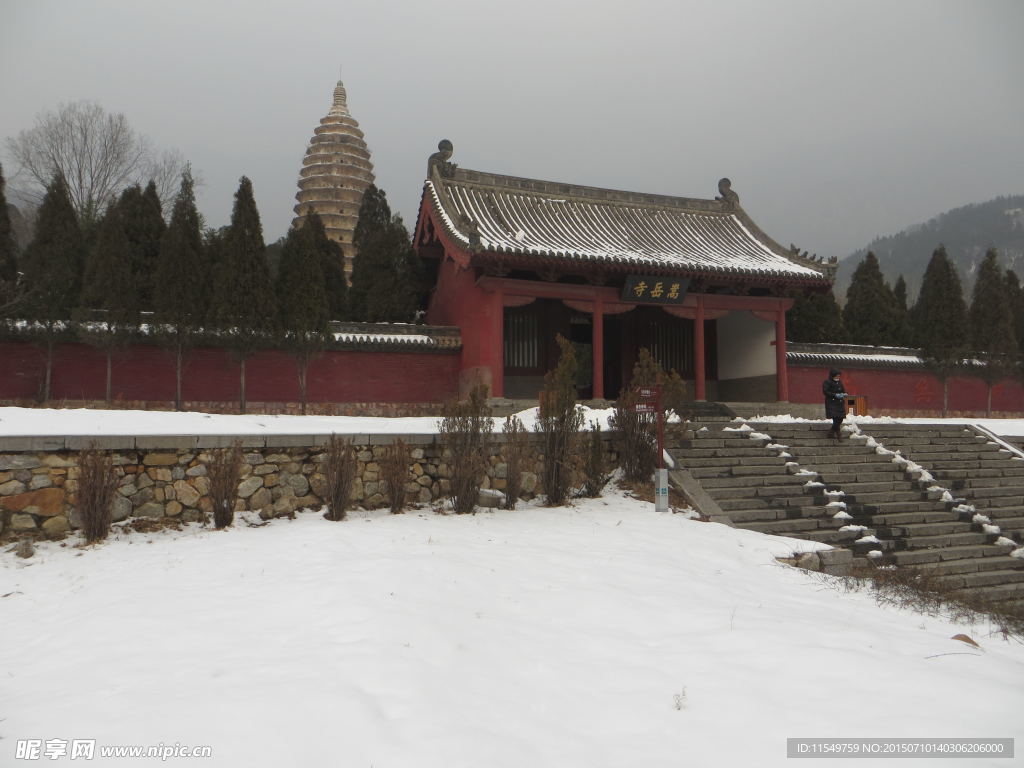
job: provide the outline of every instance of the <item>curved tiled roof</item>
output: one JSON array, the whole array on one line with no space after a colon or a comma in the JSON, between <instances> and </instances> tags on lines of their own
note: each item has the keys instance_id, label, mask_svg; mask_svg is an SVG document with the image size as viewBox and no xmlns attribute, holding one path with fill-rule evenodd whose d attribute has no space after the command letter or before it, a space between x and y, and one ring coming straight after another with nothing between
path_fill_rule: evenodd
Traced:
<instances>
[{"instance_id":1,"label":"curved tiled roof","mask_svg":"<svg viewBox=\"0 0 1024 768\"><path fill-rule=\"evenodd\" d=\"M625 192L492 174L433 163L424 191L448 233L469 250L479 253L541 258L630 269L727 276L770 278L825 284L830 281L830 266L796 256L764 234L739 206L734 195L731 200L704 200Z\"/></svg>"},{"instance_id":2,"label":"curved tiled roof","mask_svg":"<svg viewBox=\"0 0 1024 768\"><path fill-rule=\"evenodd\" d=\"M787 360L790 365L803 366L841 367L886 368L903 369L925 367L925 362L916 349L904 348L830 344L790 343L787 348Z\"/></svg>"}]
</instances>

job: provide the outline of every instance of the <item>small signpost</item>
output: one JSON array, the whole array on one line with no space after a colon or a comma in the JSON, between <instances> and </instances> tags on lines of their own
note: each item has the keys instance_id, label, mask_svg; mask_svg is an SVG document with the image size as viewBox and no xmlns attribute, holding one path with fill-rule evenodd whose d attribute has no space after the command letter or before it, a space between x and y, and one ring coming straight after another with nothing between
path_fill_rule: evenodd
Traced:
<instances>
[{"instance_id":1,"label":"small signpost","mask_svg":"<svg viewBox=\"0 0 1024 768\"><path fill-rule=\"evenodd\" d=\"M638 401L634 406L635 413L657 413L657 442L658 462L656 471L655 494L655 512L668 512L668 481L664 458L664 413L661 402L661 386L638 388L637 393Z\"/></svg>"}]
</instances>

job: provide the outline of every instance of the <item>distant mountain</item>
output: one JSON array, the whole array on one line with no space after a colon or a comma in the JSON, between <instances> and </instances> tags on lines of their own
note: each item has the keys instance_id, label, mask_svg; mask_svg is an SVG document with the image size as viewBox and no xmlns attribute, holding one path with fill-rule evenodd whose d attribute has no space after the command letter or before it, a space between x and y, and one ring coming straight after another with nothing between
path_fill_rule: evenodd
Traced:
<instances>
[{"instance_id":1,"label":"distant mountain","mask_svg":"<svg viewBox=\"0 0 1024 768\"><path fill-rule=\"evenodd\" d=\"M840 261L835 286L836 297L844 296L853 272L868 251L874 251L884 275L891 287L901 273L906 281L910 301L916 299L924 272L934 250L942 243L959 271L965 292L965 299L969 301L976 268L989 247L997 248L1003 269L1012 268L1024 281L1024 196L1003 196L984 203L969 205L946 212L922 224L910 227L896 235L877 238L868 245Z\"/></svg>"}]
</instances>

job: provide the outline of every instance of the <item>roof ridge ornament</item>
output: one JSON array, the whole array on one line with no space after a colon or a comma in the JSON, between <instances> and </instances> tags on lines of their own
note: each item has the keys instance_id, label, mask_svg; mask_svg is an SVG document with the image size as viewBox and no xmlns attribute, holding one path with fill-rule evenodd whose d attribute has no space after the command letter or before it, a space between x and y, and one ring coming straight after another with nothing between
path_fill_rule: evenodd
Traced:
<instances>
[{"instance_id":1,"label":"roof ridge ornament","mask_svg":"<svg viewBox=\"0 0 1024 768\"><path fill-rule=\"evenodd\" d=\"M718 188L720 195L714 198L722 203L723 208L730 210L734 209L739 206L739 197L737 193L731 189L731 182L729 178L724 177L718 181Z\"/></svg>"},{"instance_id":2,"label":"roof ridge ornament","mask_svg":"<svg viewBox=\"0 0 1024 768\"><path fill-rule=\"evenodd\" d=\"M473 219L464 213L460 218L460 224L469 241L470 251L476 253L482 251L482 239L478 223Z\"/></svg>"},{"instance_id":3,"label":"roof ridge ornament","mask_svg":"<svg viewBox=\"0 0 1024 768\"><path fill-rule=\"evenodd\" d=\"M428 165L427 178L432 177L435 169L442 178L450 178L454 177L457 165L449 161L453 154L453 145L451 141L447 139L442 139L438 144L438 151L429 156Z\"/></svg>"}]
</instances>

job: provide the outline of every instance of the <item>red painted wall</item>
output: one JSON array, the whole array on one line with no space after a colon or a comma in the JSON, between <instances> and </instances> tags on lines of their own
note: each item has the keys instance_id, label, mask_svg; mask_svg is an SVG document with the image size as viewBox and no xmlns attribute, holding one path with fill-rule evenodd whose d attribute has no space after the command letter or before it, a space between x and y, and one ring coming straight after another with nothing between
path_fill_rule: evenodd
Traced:
<instances>
[{"instance_id":1,"label":"red painted wall","mask_svg":"<svg viewBox=\"0 0 1024 768\"><path fill-rule=\"evenodd\" d=\"M464 376L479 375L486 384L490 384L490 367L501 361L495 358L499 350L503 355L503 347L495 336L499 321L496 314L497 305L494 294L486 293L477 286L474 271L470 269L460 269L452 259L445 257L440 265L437 282L428 307L426 322L431 325L459 326L461 333L462 352L460 366ZM499 310L503 314L504 306Z\"/></svg>"},{"instance_id":2,"label":"red painted wall","mask_svg":"<svg viewBox=\"0 0 1024 768\"><path fill-rule=\"evenodd\" d=\"M869 412L890 411L942 411L943 385L936 377L922 370L878 370L843 368L842 379L849 393L868 397ZM983 380L967 377L952 377L949 382L949 410L983 416L986 410L987 388ZM821 386L828 373L827 367L800 367L789 365L790 402L809 403L823 403ZM994 385L992 395L992 412L1019 413L1024 412L1024 387L1018 382L1007 380Z\"/></svg>"},{"instance_id":3,"label":"red painted wall","mask_svg":"<svg viewBox=\"0 0 1024 768\"><path fill-rule=\"evenodd\" d=\"M308 402L439 402L455 397L458 391L459 354L455 353L409 353L386 351L328 351L310 364L308 376ZM172 355L158 347L139 345L117 352L113 360L112 393L116 399L135 401L174 401L174 365ZM83 344L64 344L55 349L50 400L102 400L105 393L106 360L104 352ZM233 402L238 399L239 365L224 349L204 348L192 351L184 371L183 400ZM280 351L262 351L247 361L247 398L252 401L280 402L299 401L297 366L293 358ZM27 343L0 343L0 399L33 399L40 393L45 363L43 352Z\"/></svg>"}]
</instances>

